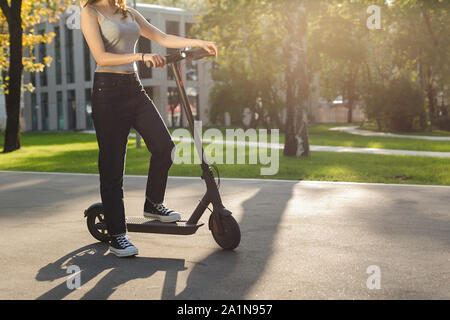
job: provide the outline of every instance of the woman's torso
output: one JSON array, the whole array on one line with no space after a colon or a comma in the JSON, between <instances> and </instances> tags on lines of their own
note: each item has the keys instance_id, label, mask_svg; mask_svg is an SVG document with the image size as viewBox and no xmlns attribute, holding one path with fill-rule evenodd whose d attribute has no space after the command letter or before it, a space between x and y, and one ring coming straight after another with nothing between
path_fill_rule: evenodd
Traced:
<instances>
[{"instance_id":1,"label":"woman's torso","mask_svg":"<svg viewBox=\"0 0 450 320\"><path fill-rule=\"evenodd\" d=\"M92 8L97 11L100 20L99 25L101 35L104 45L105 51L117 54L126 54L135 53L136 44L140 35L140 27L131 13L130 13L132 21L122 22L109 18L104 15L96 8L92 5L88 5ZM132 73L137 72L136 64L133 62L125 64L106 66L97 66L95 72L105 72L128 73Z\"/></svg>"}]
</instances>

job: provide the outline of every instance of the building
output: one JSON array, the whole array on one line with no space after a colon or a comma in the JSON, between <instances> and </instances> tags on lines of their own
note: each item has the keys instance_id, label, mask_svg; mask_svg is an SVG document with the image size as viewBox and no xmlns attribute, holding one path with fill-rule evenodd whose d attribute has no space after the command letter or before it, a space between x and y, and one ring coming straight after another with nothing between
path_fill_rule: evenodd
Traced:
<instances>
[{"instance_id":1,"label":"building","mask_svg":"<svg viewBox=\"0 0 450 320\"><path fill-rule=\"evenodd\" d=\"M6 129L6 124L7 118L5 102L6 103L5 99L7 97L2 93L0 93L0 130L3 131ZM23 99L24 95L22 92L21 99L21 103L20 101L21 106L20 111L21 109L21 128L24 128L25 124L25 119L23 118L24 114L24 103Z\"/></svg>"},{"instance_id":2,"label":"building","mask_svg":"<svg viewBox=\"0 0 450 320\"><path fill-rule=\"evenodd\" d=\"M36 89L33 93L27 91L24 95L23 125L21 129L25 131L58 130L79 130L94 129L91 114L91 99L93 75L96 65L79 25L79 8L75 7L74 11L65 13L57 23L42 23L36 26L37 32L54 32L56 36L50 44L42 43L36 46L34 53L38 61L43 61L43 57L51 56L53 60L51 66L38 73L24 72L24 83L32 82ZM187 121L183 110L179 106L178 91L170 67L148 69L142 62L136 62L142 83L147 93L151 97L168 126L187 126ZM208 93L213 84L209 73L212 63L211 59L188 62L182 69L184 84L196 118L207 124ZM136 9L151 23L159 29L171 34L188 37L188 31L195 22L194 13L181 9L156 5L138 3ZM165 48L141 36L136 47L136 52L149 52L167 55L179 49Z\"/></svg>"}]
</instances>

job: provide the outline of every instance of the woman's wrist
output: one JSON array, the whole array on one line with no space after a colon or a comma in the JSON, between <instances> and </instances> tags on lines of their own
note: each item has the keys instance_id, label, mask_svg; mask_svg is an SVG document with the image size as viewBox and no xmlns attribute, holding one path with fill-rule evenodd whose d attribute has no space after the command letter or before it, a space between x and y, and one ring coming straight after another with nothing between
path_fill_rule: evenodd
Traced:
<instances>
[{"instance_id":1,"label":"woman's wrist","mask_svg":"<svg viewBox=\"0 0 450 320\"><path fill-rule=\"evenodd\" d=\"M143 61L143 57L144 53L135 53L134 58L135 61Z\"/></svg>"},{"instance_id":2,"label":"woman's wrist","mask_svg":"<svg viewBox=\"0 0 450 320\"><path fill-rule=\"evenodd\" d=\"M201 46L203 41L199 39L191 39L191 45L189 46L193 47L197 47Z\"/></svg>"}]
</instances>

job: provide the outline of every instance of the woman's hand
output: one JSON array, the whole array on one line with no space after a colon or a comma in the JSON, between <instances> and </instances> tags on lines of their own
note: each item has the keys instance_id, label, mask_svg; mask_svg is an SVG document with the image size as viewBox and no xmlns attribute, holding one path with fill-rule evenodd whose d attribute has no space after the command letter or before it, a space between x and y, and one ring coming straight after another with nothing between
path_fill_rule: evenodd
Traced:
<instances>
[{"instance_id":1,"label":"woman's hand","mask_svg":"<svg viewBox=\"0 0 450 320\"><path fill-rule=\"evenodd\" d=\"M201 47L205 50L211 54L215 54L216 58L218 57L218 50L216 44L216 42L207 41L201 40L197 40L199 41L196 46Z\"/></svg>"},{"instance_id":2,"label":"woman's hand","mask_svg":"<svg viewBox=\"0 0 450 320\"><path fill-rule=\"evenodd\" d=\"M150 61L153 63L153 67L155 68L157 67L164 68L164 66L166 63L166 58L158 54L154 54L146 53L143 56L143 61L145 62Z\"/></svg>"}]
</instances>

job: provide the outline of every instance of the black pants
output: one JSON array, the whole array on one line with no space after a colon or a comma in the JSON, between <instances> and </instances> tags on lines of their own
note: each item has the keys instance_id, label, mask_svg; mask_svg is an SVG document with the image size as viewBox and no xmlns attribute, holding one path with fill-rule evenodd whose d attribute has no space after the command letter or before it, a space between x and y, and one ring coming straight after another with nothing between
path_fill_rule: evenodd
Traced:
<instances>
[{"instance_id":1,"label":"black pants","mask_svg":"<svg viewBox=\"0 0 450 320\"><path fill-rule=\"evenodd\" d=\"M100 190L104 211L105 221L110 235L118 235L126 233L125 212L123 198L123 179L128 138L131 127L135 128L144 140L147 147L151 154L145 197L154 202L163 202L169 169L172 164L172 151L175 146L164 122L151 99L146 93L136 73L125 74L109 72L95 72L92 97L92 115L99 148L98 165L100 180Z\"/></svg>"}]
</instances>

